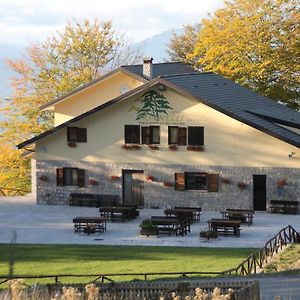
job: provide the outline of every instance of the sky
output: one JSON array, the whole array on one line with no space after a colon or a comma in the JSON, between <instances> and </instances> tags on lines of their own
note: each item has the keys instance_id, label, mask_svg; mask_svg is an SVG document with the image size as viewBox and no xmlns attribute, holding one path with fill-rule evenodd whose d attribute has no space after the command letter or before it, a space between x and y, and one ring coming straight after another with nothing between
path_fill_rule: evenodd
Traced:
<instances>
[{"instance_id":1,"label":"sky","mask_svg":"<svg viewBox=\"0 0 300 300\"><path fill-rule=\"evenodd\" d=\"M179 28L184 24L190 24L198 22L210 12L212 12L223 6L223 0L123 0L19 0L0 0L0 43L14 43L28 45L29 43L41 41L63 29L67 21L89 19L97 19L101 21L112 20L114 28L119 32L126 32L126 36L133 42L138 42L167 30Z\"/></svg>"}]
</instances>

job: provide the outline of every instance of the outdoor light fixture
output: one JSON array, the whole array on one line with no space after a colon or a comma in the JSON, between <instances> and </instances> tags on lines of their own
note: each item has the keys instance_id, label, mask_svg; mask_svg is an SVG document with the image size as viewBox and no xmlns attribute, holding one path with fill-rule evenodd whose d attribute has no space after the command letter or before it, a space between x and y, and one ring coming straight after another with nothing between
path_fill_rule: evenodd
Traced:
<instances>
[{"instance_id":1,"label":"outdoor light fixture","mask_svg":"<svg viewBox=\"0 0 300 300\"><path fill-rule=\"evenodd\" d=\"M160 91L165 91L166 90L166 86L164 84L160 84L159 83L158 88Z\"/></svg>"},{"instance_id":2,"label":"outdoor light fixture","mask_svg":"<svg viewBox=\"0 0 300 300\"><path fill-rule=\"evenodd\" d=\"M288 158L290 159L297 153L293 152L289 152L288 154Z\"/></svg>"}]
</instances>

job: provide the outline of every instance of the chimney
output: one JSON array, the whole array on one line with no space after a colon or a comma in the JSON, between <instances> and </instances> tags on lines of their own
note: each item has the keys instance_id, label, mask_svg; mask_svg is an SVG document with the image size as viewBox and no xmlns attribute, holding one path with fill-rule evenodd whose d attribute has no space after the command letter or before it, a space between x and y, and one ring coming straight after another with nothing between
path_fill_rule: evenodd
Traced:
<instances>
[{"instance_id":1,"label":"chimney","mask_svg":"<svg viewBox=\"0 0 300 300\"><path fill-rule=\"evenodd\" d=\"M143 76L148 79L152 79L153 77L153 63L152 65L153 58L151 57L145 57L143 60Z\"/></svg>"}]
</instances>

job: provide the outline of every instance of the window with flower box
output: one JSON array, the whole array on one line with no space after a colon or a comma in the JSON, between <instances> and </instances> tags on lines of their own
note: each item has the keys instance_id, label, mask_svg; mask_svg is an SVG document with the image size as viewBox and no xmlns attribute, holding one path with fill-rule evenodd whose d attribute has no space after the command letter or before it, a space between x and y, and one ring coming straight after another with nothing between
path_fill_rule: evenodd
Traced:
<instances>
[{"instance_id":1,"label":"window with flower box","mask_svg":"<svg viewBox=\"0 0 300 300\"><path fill-rule=\"evenodd\" d=\"M204 144L204 127L202 126L191 126L185 127L173 126L169 126L168 129L168 144L170 145L175 144L180 145L199 146L203 146Z\"/></svg>"},{"instance_id":2,"label":"window with flower box","mask_svg":"<svg viewBox=\"0 0 300 300\"><path fill-rule=\"evenodd\" d=\"M149 126L131 125L125 125L125 144L148 144L146 145L160 144L160 126Z\"/></svg>"},{"instance_id":3,"label":"window with flower box","mask_svg":"<svg viewBox=\"0 0 300 300\"><path fill-rule=\"evenodd\" d=\"M84 187L85 185L85 172L83 169L73 168L60 168L56 170L57 176L56 175L57 181L57 186L73 186Z\"/></svg>"}]
</instances>

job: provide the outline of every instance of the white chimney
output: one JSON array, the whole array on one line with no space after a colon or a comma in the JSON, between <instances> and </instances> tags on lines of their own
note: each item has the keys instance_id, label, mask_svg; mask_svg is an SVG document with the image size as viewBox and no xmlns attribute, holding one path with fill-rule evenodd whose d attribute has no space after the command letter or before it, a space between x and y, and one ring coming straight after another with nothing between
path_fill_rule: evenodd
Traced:
<instances>
[{"instance_id":1,"label":"white chimney","mask_svg":"<svg viewBox=\"0 0 300 300\"><path fill-rule=\"evenodd\" d=\"M152 65L153 58L151 57L145 57L143 60L143 75L145 78L152 79L153 77L153 63Z\"/></svg>"}]
</instances>

